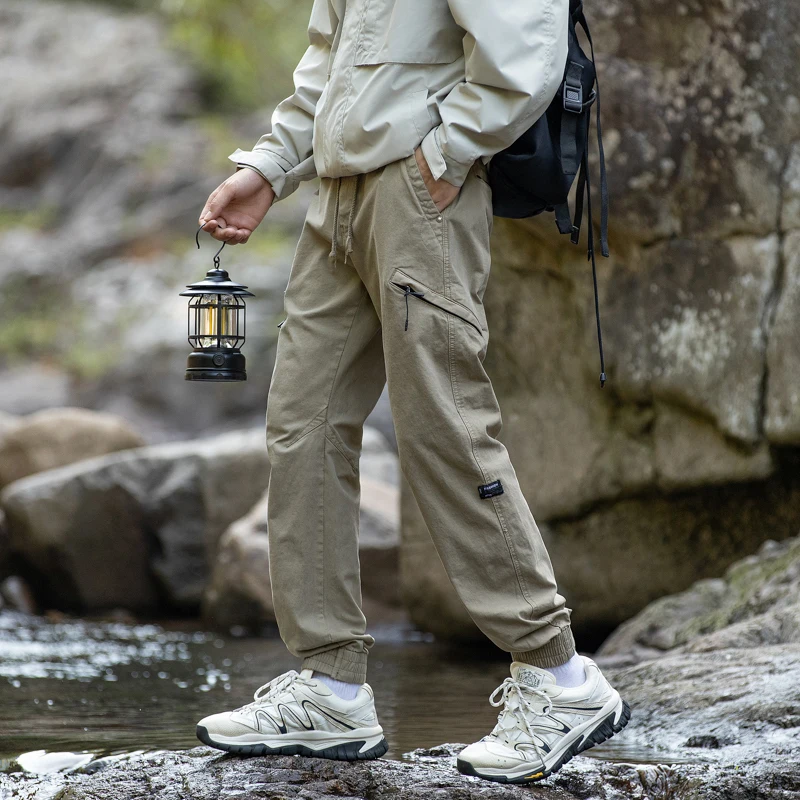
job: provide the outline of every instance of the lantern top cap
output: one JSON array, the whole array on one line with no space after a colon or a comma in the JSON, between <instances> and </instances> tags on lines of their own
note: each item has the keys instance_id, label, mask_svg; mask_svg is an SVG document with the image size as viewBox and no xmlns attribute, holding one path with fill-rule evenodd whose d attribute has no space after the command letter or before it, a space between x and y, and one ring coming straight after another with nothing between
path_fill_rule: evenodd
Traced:
<instances>
[{"instance_id":1,"label":"lantern top cap","mask_svg":"<svg viewBox=\"0 0 800 800\"><path fill-rule=\"evenodd\" d=\"M187 290L181 293L180 296L192 296L206 294L225 294L236 295L244 297L253 297L254 295L248 291L248 287L231 280L227 271L220 268L215 268L208 271L204 280L187 285Z\"/></svg>"}]
</instances>

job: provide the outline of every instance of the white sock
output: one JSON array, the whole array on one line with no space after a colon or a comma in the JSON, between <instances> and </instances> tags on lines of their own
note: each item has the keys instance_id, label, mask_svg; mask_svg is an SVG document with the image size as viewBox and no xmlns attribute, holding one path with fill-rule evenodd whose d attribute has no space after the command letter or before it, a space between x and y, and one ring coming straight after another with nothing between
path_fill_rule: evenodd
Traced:
<instances>
[{"instance_id":1,"label":"white sock","mask_svg":"<svg viewBox=\"0 0 800 800\"><path fill-rule=\"evenodd\" d=\"M312 677L329 688L335 694L341 699L350 701L355 699L362 684L342 682L335 679L323 673L315 671Z\"/></svg>"},{"instance_id":2,"label":"white sock","mask_svg":"<svg viewBox=\"0 0 800 800\"><path fill-rule=\"evenodd\" d=\"M555 677L557 685L566 688L572 688L580 686L586 681L586 677L584 663L581 657L576 652L568 661L561 665L551 668L545 668Z\"/></svg>"}]
</instances>

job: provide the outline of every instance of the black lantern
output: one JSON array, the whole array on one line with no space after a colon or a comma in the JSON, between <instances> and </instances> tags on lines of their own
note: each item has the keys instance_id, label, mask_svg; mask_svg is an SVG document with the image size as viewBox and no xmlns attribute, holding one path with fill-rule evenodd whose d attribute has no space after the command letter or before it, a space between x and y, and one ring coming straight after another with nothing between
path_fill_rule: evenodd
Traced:
<instances>
[{"instance_id":1,"label":"black lantern","mask_svg":"<svg viewBox=\"0 0 800 800\"><path fill-rule=\"evenodd\" d=\"M222 382L243 381L247 379L245 358L240 349L245 341L246 310L244 298L254 296L246 287L231 280L228 272L220 268L220 254L225 246L224 242L214 257L214 268L208 271L204 280L190 285L180 296L190 297L188 309L188 339L194 350L188 357L185 379L191 381L203 381ZM199 249L200 227L196 238Z\"/></svg>"}]
</instances>

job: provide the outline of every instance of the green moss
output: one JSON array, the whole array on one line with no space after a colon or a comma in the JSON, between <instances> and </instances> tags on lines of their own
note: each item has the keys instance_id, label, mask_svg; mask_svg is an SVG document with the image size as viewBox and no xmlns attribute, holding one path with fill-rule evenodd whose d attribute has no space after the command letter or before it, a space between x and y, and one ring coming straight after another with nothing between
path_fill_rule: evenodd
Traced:
<instances>
[{"instance_id":1,"label":"green moss","mask_svg":"<svg viewBox=\"0 0 800 800\"><path fill-rule=\"evenodd\" d=\"M6 230L17 227L23 227L38 231L48 230L56 222L59 210L50 206L42 206L34 209L0 209L0 231Z\"/></svg>"}]
</instances>

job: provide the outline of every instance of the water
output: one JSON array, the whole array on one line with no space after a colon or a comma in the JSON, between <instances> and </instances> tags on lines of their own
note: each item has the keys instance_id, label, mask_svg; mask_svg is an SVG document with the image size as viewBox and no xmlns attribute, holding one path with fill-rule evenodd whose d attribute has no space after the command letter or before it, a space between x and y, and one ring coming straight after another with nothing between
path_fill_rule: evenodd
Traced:
<instances>
[{"instance_id":1,"label":"water","mask_svg":"<svg viewBox=\"0 0 800 800\"><path fill-rule=\"evenodd\" d=\"M179 750L197 746L194 723L207 714L236 707L252 700L252 691L272 677L298 666L278 639L235 638L167 626L88 623L77 621L54 623L14 614L0 614L0 745L0 769L10 767L21 753L46 751L29 757L30 763L57 762L53 754L88 752L97 756L155 749ZM417 747L432 747L445 742L473 742L492 728L498 711L488 705L488 695L508 675L507 661L498 655L438 644L398 624L372 630L378 641L371 654L369 679L376 692L378 711L390 745L389 758L397 758ZM627 730L607 744L592 750L587 755L629 762L681 761L636 742Z\"/></svg>"}]
</instances>

